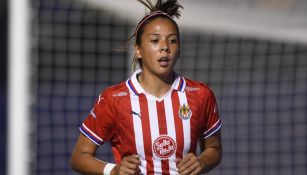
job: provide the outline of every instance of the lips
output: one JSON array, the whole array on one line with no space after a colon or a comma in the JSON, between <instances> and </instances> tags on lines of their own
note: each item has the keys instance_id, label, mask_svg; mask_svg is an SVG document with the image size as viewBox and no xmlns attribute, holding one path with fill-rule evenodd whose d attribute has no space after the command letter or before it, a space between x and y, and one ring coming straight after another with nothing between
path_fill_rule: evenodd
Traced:
<instances>
[{"instance_id":1,"label":"lips","mask_svg":"<svg viewBox=\"0 0 307 175\"><path fill-rule=\"evenodd\" d=\"M165 67L169 65L169 58L167 57L161 57L158 61L160 65L160 66Z\"/></svg>"}]
</instances>

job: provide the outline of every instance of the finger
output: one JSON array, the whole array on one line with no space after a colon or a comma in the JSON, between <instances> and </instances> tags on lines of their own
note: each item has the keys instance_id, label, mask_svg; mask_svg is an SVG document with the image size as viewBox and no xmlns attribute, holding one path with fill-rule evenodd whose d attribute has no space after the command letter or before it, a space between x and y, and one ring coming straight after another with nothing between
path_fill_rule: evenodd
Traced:
<instances>
[{"instance_id":1,"label":"finger","mask_svg":"<svg viewBox=\"0 0 307 175\"><path fill-rule=\"evenodd\" d=\"M123 160L124 162L128 162L128 163L140 165L141 163L141 162L138 157L137 155L132 155L130 156L124 157Z\"/></svg>"},{"instance_id":2,"label":"finger","mask_svg":"<svg viewBox=\"0 0 307 175\"><path fill-rule=\"evenodd\" d=\"M174 161L176 162L176 165L177 167L182 159L180 158L178 158Z\"/></svg>"},{"instance_id":3,"label":"finger","mask_svg":"<svg viewBox=\"0 0 307 175\"><path fill-rule=\"evenodd\" d=\"M123 161L121 164L121 165L130 169L137 170L139 168L139 164L135 163L132 163L127 161Z\"/></svg>"},{"instance_id":4,"label":"finger","mask_svg":"<svg viewBox=\"0 0 307 175\"><path fill-rule=\"evenodd\" d=\"M201 168L200 162L199 162L197 157L193 154L187 157L190 157L189 161L185 162L178 170L178 172L182 173L183 172L187 170L189 170L189 172L193 170L197 167L200 167Z\"/></svg>"},{"instance_id":5,"label":"finger","mask_svg":"<svg viewBox=\"0 0 307 175\"><path fill-rule=\"evenodd\" d=\"M123 165L122 163L122 166L132 170L137 170L139 166L135 164L128 163L124 163Z\"/></svg>"},{"instance_id":6,"label":"finger","mask_svg":"<svg viewBox=\"0 0 307 175\"><path fill-rule=\"evenodd\" d=\"M185 175L198 174L200 172L201 168L199 165L200 164L197 164L196 162L194 163L189 166L182 168L179 172L178 170L179 174L183 175L187 174Z\"/></svg>"},{"instance_id":7,"label":"finger","mask_svg":"<svg viewBox=\"0 0 307 175\"><path fill-rule=\"evenodd\" d=\"M137 170L137 174L141 174L141 170L138 166Z\"/></svg>"},{"instance_id":8,"label":"finger","mask_svg":"<svg viewBox=\"0 0 307 175\"><path fill-rule=\"evenodd\" d=\"M119 172L119 174L124 174L133 175L137 174L137 170L128 168L129 167L121 166Z\"/></svg>"},{"instance_id":9,"label":"finger","mask_svg":"<svg viewBox=\"0 0 307 175\"><path fill-rule=\"evenodd\" d=\"M187 154L184 158L183 156L183 159L180 160L177 166L178 170L179 169L185 164L187 163L185 162L188 162L193 154L191 156L191 153Z\"/></svg>"},{"instance_id":10,"label":"finger","mask_svg":"<svg viewBox=\"0 0 307 175\"><path fill-rule=\"evenodd\" d=\"M192 175L197 175L201 172L202 168L200 167L195 168L197 169L193 169L195 170L190 173Z\"/></svg>"},{"instance_id":11,"label":"finger","mask_svg":"<svg viewBox=\"0 0 307 175\"><path fill-rule=\"evenodd\" d=\"M121 166L131 170L133 171L133 173L140 171L140 168L139 167L141 162L139 161L138 157L137 157L133 155L132 156L128 156L124 157L122 161L121 162ZM126 169L122 169L125 170L126 173Z\"/></svg>"},{"instance_id":12,"label":"finger","mask_svg":"<svg viewBox=\"0 0 307 175\"><path fill-rule=\"evenodd\" d=\"M184 157L184 158L180 160L177 166L178 169L182 168L183 165L188 161L189 161L188 157Z\"/></svg>"},{"instance_id":13,"label":"finger","mask_svg":"<svg viewBox=\"0 0 307 175\"><path fill-rule=\"evenodd\" d=\"M185 162L179 169L178 167L178 171L180 174L188 169L193 165L193 161L187 161L189 162Z\"/></svg>"}]
</instances>

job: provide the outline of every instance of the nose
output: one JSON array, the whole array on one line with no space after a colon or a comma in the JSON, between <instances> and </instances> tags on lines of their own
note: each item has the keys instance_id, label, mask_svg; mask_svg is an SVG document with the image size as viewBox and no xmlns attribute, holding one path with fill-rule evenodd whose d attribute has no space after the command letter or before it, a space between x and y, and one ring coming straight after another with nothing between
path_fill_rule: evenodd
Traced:
<instances>
[{"instance_id":1,"label":"nose","mask_svg":"<svg viewBox=\"0 0 307 175\"><path fill-rule=\"evenodd\" d=\"M165 42L162 42L160 51L163 52L163 51L169 53L170 49L169 51L169 43L168 45L167 41L163 41Z\"/></svg>"}]
</instances>

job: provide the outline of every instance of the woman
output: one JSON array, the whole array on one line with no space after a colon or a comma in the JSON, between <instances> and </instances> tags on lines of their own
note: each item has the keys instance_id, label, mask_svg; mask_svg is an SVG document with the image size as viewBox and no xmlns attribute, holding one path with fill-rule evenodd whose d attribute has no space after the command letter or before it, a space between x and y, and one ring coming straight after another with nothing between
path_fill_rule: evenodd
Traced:
<instances>
[{"instance_id":1,"label":"woman","mask_svg":"<svg viewBox=\"0 0 307 175\"><path fill-rule=\"evenodd\" d=\"M135 56L133 64L138 63L141 69L137 71L126 81L106 89L101 93L93 108L88 116L80 127L81 132L71 157L71 165L77 171L87 174L186 174L197 174L207 172L214 168L221 161L221 136L220 131L221 123L218 115L216 102L213 92L204 84L184 78L174 71L175 64L180 54L180 39L178 27L172 16L180 17L179 8L183 8L174 0L160 0L154 5L148 0L144 1L138 0L152 11L138 23L135 32ZM95 156L96 149L107 140L111 142L116 164L109 163L98 160ZM200 141L201 155L196 156L197 141Z\"/></svg>"}]
</instances>

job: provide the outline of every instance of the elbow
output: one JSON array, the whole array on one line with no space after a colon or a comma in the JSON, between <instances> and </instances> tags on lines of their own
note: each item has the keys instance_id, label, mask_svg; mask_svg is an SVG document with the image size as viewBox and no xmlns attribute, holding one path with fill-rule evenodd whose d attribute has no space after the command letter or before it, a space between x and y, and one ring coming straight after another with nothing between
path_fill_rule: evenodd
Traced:
<instances>
[{"instance_id":1,"label":"elbow","mask_svg":"<svg viewBox=\"0 0 307 175\"><path fill-rule=\"evenodd\" d=\"M75 156L74 152L71 156L70 160L69 164L70 162L70 166L74 171L78 171L79 170L78 166L79 168L79 161L77 160L80 160L76 154Z\"/></svg>"},{"instance_id":2,"label":"elbow","mask_svg":"<svg viewBox=\"0 0 307 175\"><path fill-rule=\"evenodd\" d=\"M222 150L220 147L219 151L216 163L216 166L220 164L222 160Z\"/></svg>"},{"instance_id":3,"label":"elbow","mask_svg":"<svg viewBox=\"0 0 307 175\"><path fill-rule=\"evenodd\" d=\"M69 161L70 165L70 167L74 170L76 171L77 167L76 159L75 161L73 154L70 159L70 163Z\"/></svg>"}]
</instances>

